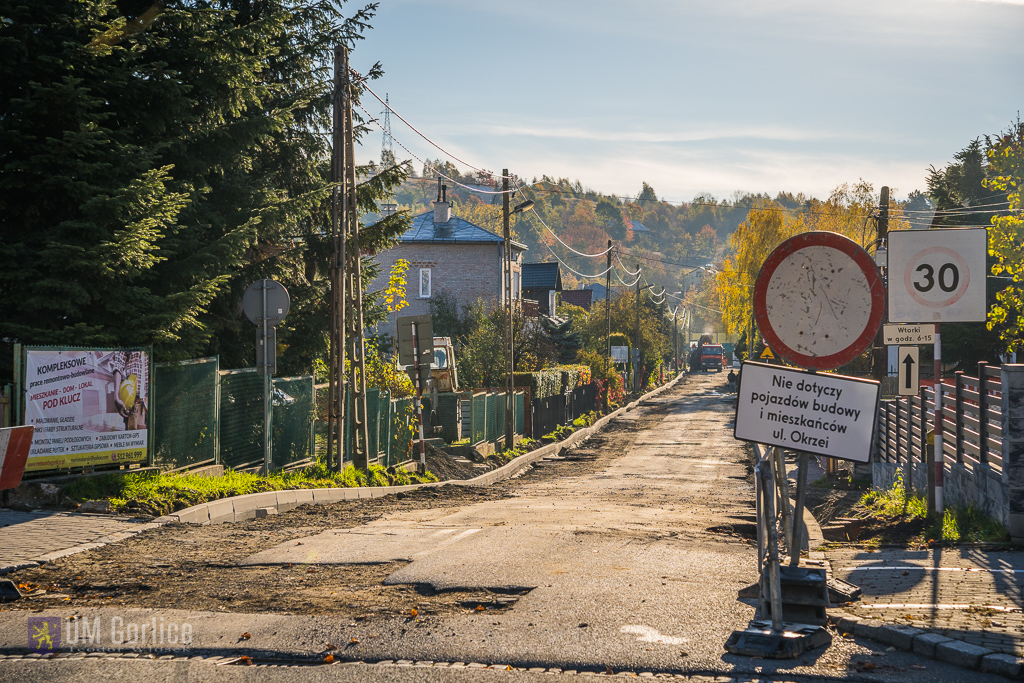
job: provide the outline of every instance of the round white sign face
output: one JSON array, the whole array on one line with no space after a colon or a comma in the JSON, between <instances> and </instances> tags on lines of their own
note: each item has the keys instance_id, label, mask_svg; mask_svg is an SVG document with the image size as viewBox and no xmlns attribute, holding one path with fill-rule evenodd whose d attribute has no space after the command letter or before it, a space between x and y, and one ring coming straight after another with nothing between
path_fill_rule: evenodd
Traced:
<instances>
[{"instance_id":1,"label":"round white sign face","mask_svg":"<svg viewBox=\"0 0 1024 683\"><path fill-rule=\"evenodd\" d=\"M812 232L798 235L784 242L766 260L755 284L754 309L758 325L769 347L787 360L799 366L823 370L835 369L845 364L861 353L871 342L881 323L884 311L884 288L871 257L856 243L836 233Z\"/></svg>"},{"instance_id":2,"label":"round white sign face","mask_svg":"<svg viewBox=\"0 0 1024 683\"><path fill-rule=\"evenodd\" d=\"M866 277L851 257L830 247L812 246L797 251L783 259L770 278L766 293L767 314L777 335L786 346L802 354L810 356L831 356L845 349L868 325L872 310L871 291Z\"/></svg>"}]
</instances>

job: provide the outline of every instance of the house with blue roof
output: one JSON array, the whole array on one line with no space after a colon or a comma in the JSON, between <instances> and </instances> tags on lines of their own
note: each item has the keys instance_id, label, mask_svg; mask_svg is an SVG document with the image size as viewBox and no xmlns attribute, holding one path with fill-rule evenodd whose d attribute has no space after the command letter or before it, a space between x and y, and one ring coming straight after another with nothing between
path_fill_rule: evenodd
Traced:
<instances>
[{"instance_id":1,"label":"house with blue roof","mask_svg":"<svg viewBox=\"0 0 1024 683\"><path fill-rule=\"evenodd\" d=\"M374 256L381 267L381 273L371 286L371 291L385 288L394 263L402 258L409 262L406 298L410 305L400 312L399 316L430 314L428 299L442 290L454 296L458 307L480 300L497 304L506 302L505 258L503 237L452 214L452 203L446 199L446 192L441 192L432 210L414 217L410 228L400 237L396 246ZM512 299L521 299L523 254L527 249L526 245L512 241ZM394 321L393 314L389 321L393 330Z\"/></svg>"}]
</instances>

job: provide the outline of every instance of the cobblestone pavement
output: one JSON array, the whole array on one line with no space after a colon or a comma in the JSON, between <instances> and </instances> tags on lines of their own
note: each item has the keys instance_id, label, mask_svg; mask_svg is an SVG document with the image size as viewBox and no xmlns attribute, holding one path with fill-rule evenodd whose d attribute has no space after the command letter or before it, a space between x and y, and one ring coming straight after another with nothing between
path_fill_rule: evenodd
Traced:
<instances>
[{"instance_id":1,"label":"cobblestone pavement","mask_svg":"<svg viewBox=\"0 0 1024 683\"><path fill-rule=\"evenodd\" d=\"M42 511L23 512L0 508L0 574L43 563L65 555L81 551L126 538L157 525L128 517L115 517L99 514L88 514Z\"/></svg>"},{"instance_id":2,"label":"cobblestone pavement","mask_svg":"<svg viewBox=\"0 0 1024 683\"><path fill-rule=\"evenodd\" d=\"M861 587L863 593L859 601L845 608L847 613L885 623L900 624L928 630L1007 654L1024 656L1024 552L986 550L965 547L950 549L939 548L924 550L886 549L876 550L847 548L830 550L825 553L836 576Z\"/></svg>"}]
</instances>

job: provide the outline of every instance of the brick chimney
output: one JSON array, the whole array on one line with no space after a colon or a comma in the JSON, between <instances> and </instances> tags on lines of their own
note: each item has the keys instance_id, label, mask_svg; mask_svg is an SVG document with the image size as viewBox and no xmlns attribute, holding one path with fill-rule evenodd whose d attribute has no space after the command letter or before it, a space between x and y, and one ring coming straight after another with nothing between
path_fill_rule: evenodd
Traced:
<instances>
[{"instance_id":1,"label":"brick chimney","mask_svg":"<svg viewBox=\"0 0 1024 683\"><path fill-rule=\"evenodd\" d=\"M443 223L447 223L451 217L452 203L447 200L446 196L447 186L441 184L441 179L438 177L438 192L437 199L434 203L434 213L433 224Z\"/></svg>"}]
</instances>

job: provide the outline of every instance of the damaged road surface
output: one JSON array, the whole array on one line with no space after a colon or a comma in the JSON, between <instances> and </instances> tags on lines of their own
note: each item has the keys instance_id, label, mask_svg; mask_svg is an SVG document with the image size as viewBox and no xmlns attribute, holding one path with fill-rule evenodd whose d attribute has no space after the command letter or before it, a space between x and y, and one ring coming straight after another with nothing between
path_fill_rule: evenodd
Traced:
<instances>
[{"instance_id":1,"label":"damaged road surface","mask_svg":"<svg viewBox=\"0 0 1024 683\"><path fill-rule=\"evenodd\" d=\"M174 525L12 576L44 591L0 611L0 639L5 653L24 646L26 608L105 624L114 619L190 623L193 649L166 661L115 660L104 670L92 659L30 663L0 659L0 680L47 680L42 672L90 676L115 670L142 679L224 677L237 668L182 658L198 652L233 656L222 664L314 665L319 677L353 680L492 680L497 676L527 680L530 673L474 671L484 664L548 670L701 675L773 674L788 680L825 676L893 680L958 680L961 669L837 637L833 646L788 662L758 660L725 654L723 646L730 633L754 618L753 604L737 600L737 592L755 580L754 497L745 447L731 437L735 402L721 378L696 375L620 417L580 446L538 463L517 478L488 487L447 485L384 498L305 507L260 520L203 527ZM267 680L289 680L293 669L275 668ZM364 661L356 666L325 666L326 662ZM311 672L307 665L294 673L294 681Z\"/></svg>"}]
</instances>

